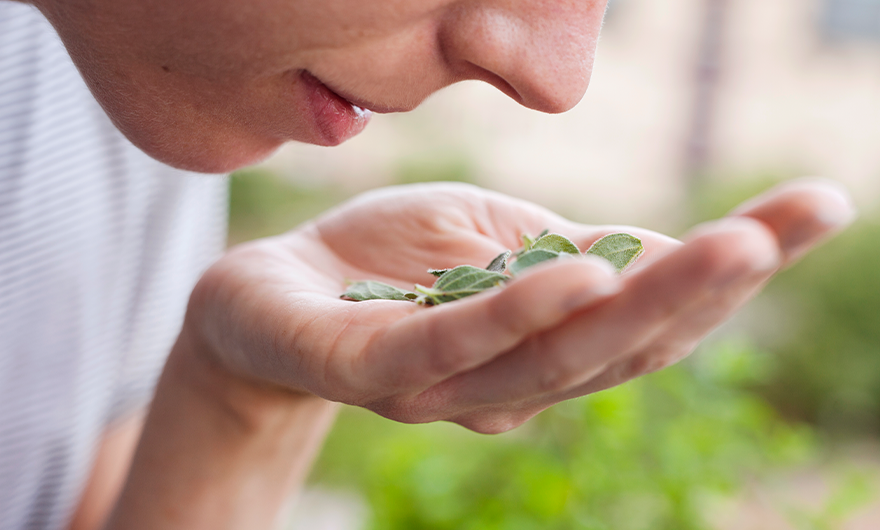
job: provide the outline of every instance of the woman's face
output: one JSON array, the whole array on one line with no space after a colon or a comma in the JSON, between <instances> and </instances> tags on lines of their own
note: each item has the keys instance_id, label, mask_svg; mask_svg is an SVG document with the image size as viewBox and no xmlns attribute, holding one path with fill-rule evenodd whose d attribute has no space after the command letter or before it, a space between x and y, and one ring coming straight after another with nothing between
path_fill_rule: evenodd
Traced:
<instances>
[{"instance_id":1,"label":"woman's face","mask_svg":"<svg viewBox=\"0 0 880 530\"><path fill-rule=\"evenodd\" d=\"M410 111L430 94L459 80L483 79L527 107L547 112L561 112L574 106L586 91L606 0L34 0L59 33L95 96L121 131L145 152L173 166L200 171L224 172L258 161L289 140L334 146L362 131L371 112Z\"/></svg>"}]
</instances>

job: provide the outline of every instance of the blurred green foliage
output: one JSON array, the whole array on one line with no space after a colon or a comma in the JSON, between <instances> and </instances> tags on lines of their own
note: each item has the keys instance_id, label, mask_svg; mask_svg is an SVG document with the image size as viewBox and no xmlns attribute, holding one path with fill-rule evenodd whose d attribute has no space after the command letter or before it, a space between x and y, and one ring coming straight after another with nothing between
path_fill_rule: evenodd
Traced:
<instances>
[{"instance_id":1,"label":"blurred green foliage","mask_svg":"<svg viewBox=\"0 0 880 530\"><path fill-rule=\"evenodd\" d=\"M512 432L497 436L478 435L449 424L399 425L361 410L346 409L331 435L314 475L319 482L334 487L356 489L366 497L374 513L369 528L379 530L447 530L613 529L692 530L708 528L704 506L708 495L733 493L748 478L768 467L796 462L810 454L813 447L810 429L792 427L780 421L770 407L743 387L768 377L767 357L741 345L730 343L713 347L692 361L599 394L557 405Z\"/></svg>"},{"instance_id":2,"label":"blurred green foliage","mask_svg":"<svg viewBox=\"0 0 880 530\"><path fill-rule=\"evenodd\" d=\"M399 162L393 174L394 184L406 184L441 181L462 182L476 184L477 180L474 162L460 154L447 154L446 156L438 157L436 161L428 162L422 159L406 160Z\"/></svg>"},{"instance_id":3,"label":"blurred green foliage","mask_svg":"<svg viewBox=\"0 0 880 530\"><path fill-rule=\"evenodd\" d=\"M827 431L837 434L880 434L880 265L880 222L876 219L865 218L779 278L768 291L768 295L779 298L778 307L797 316L794 328L774 350L779 354L783 368L765 391L780 408L788 413L813 421Z\"/></svg>"},{"instance_id":4,"label":"blurred green foliage","mask_svg":"<svg viewBox=\"0 0 880 530\"><path fill-rule=\"evenodd\" d=\"M291 229L347 198L345 193L331 186L305 187L283 179L270 171L262 169L249 169L234 173L230 178L229 237L229 245L257 238L275 235Z\"/></svg>"},{"instance_id":5,"label":"blurred green foliage","mask_svg":"<svg viewBox=\"0 0 880 530\"><path fill-rule=\"evenodd\" d=\"M230 180L229 231L228 242L232 245L249 240L278 234L291 229L350 197L350 193L334 185L304 185L293 178L285 178L266 169L251 168L232 173ZM401 161L392 172L392 184L411 184L423 182L446 181L476 183L474 167L471 161L462 155L449 154L428 163L424 160Z\"/></svg>"},{"instance_id":6,"label":"blurred green foliage","mask_svg":"<svg viewBox=\"0 0 880 530\"><path fill-rule=\"evenodd\" d=\"M800 530L836 530L844 527L846 521L855 511L876 500L877 490L871 475L863 470L848 469L843 473L837 484L831 489L831 493L822 505L818 509L808 510L801 508L791 508L789 518Z\"/></svg>"}]
</instances>

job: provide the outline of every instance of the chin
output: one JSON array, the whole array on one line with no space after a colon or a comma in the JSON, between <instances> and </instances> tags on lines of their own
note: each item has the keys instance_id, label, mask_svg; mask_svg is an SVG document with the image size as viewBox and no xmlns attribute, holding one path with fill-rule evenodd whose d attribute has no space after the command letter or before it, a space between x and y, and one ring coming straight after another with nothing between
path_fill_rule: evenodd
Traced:
<instances>
[{"instance_id":1,"label":"chin","mask_svg":"<svg viewBox=\"0 0 880 530\"><path fill-rule=\"evenodd\" d=\"M241 168L259 163L273 154L286 141L275 138L263 138L230 132L195 133L177 128L158 128L154 131L141 128L127 128L117 123L118 128L133 144L150 157L177 169L202 173L215 174L229 173Z\"/></svg>"},{"instance_id":2,"label":"chin","mask_svg":"<svg viewBox=\"0 0 880 530\"><path fill-rule=\"evenodd\" d=\"M283 144L280 143L269 148L257 149L249 149L243 146L228 146L218 149L188 150L169 150L140 148L149 156L165 164L178 169L207 174L227 174L242 168L259 163L270 157Z\"/></svg>"}]
</instances>

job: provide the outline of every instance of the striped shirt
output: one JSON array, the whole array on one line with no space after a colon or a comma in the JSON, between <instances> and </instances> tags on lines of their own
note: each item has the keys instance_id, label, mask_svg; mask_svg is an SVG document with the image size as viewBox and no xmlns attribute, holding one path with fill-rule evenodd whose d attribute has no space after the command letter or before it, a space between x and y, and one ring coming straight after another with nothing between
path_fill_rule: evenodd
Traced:
<instances>
[{"instance_id":1,"label":"striped shirt","mask_svg":"<svg viewBox=\"0 0 880 530\"><path fill-rule=\"evenodd\" d=\"M87 478L99 437L109 424L145 406L167 354L180 328L187 297L199 274L221 250L225 239L226 181L223 177L188 173L168 168L137 151L113 126L93 99L51 27L32 6L0 0L0 529L65 529Z\"/></svg>"}]
</instances>

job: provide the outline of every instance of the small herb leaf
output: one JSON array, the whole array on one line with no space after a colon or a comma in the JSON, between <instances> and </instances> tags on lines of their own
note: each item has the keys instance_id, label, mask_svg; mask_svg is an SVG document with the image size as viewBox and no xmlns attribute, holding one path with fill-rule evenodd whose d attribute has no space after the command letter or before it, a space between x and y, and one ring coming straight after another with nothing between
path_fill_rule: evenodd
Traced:
<instances>
[{"instance_id":1,"label":"small herb leaf","mask_svg":"<svg viewBox=\"0 0 880 530\"><path fill-rule=\"evenodd\" d=\"M542 262L559 258L560 253L542 249L536 249L524 253L515 261L511 263L509 269L512 274L518 274L527 268Z\"/></svg>"},{"instance_id":2,"label":"small herb leaf","mask_svg":"<svg viewBox=\"0 0 880 530\"><path fill-rule=\"evenodd\" d=\"M417 294L380 282L379 281L366 281L356 282L349 286L345 293L341 294L341 298L346 298L357 301L376 300L393 300L406 301L415 299Z\"/></svg>"},{"instance_id":3,"label":"small herb leaf","mask_svg":"<svg viewBox=\"0 0 880 530\"><path fill-rule=\"evenodd\" d=\"M624 271L636 261L642 254L644 250L641 240L629 234L623 233L614 233L606 236L596 241L585 253L595 255L605 258L612 263L612 264L619 273Z\"/></svg>"},{"instance_id":4,"label":"small herb leaf","mask_svg":"<svg viewBox=\"0 0 880 530\"><path fill-rule=\"evenodd\" d=\"M468 265L463 265L454 268L437 280L432 287L428 288L420 285L416 285L416 291L420 293L417 302L435 305L456 300L473 295L496 286L509 279L507 275Z\"/></svg>"},{"instance_id":5,"label":"small herb leaf","mask_svg":"<svg viewBox=\"0 0 880 530\"><path fill-rule=\"evenodd\" d=\"M507 267L508 260L512 253L510 250L506 250L506 251L499 255L490 262L486 269L489 271L501 273L505 271Z\"/></svg>"},{"instance_id":6,"label":"small herb leaf","mask_svg":"<svg viewBox=\"0 0 880 530\"><path fill-rule=\"evenodd\" d=\"M497 272L490 271L469 265L463 265L454 268L435 282L432 288L444 291L453 291L481 289L492 287L508 279L508 277Z\"/></svg>"},{"instance_id":7,"label":"small herb leaf","mask_svg":"<svg viewBox=\"0 0 880 530\"><path fill-rule=\"evenodd\" d=\"M510 278L505 271L515 275L530 267L546 261L558 259L576 259L580 254L578 247L570 240L558 234L552 234L545 230L535 238L527 234L522 234L523 248L514 253L508 250L499 255L484 269L467 264L448 269L428 269L429 273L437 277L432 287L416 285L414 293L377 281L364 281L352 283L341 297L356 301L375 300L388 300L411 301L424 305L436 305L460 299L501 285ZM640 239L625 233L615 233L597 240L586 252L607 259L620 273L631 265L645 252Z\"/></svg>"},{"instance_id":8,"label":"small herb leaf","mask_svg":"<svg viewBox=\"0 0 880 530\"><path fill-rule=\"evenodd\" d=\"M559 253L563 253L579 255L580 251L576 245L566 237L556 234L546 234L535 241L532 247L532 250L536 250L540 249L553 251Z\"/></svg>"}]
</instances>

